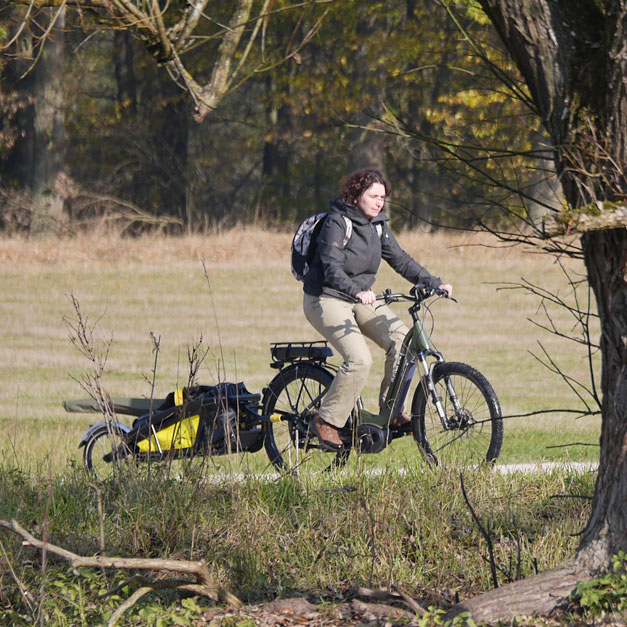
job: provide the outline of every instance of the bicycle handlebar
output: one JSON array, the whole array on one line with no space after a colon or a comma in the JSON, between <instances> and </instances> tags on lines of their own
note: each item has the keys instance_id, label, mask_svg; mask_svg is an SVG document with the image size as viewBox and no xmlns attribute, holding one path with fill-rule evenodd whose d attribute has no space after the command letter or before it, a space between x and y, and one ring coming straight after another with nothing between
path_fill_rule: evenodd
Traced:
<instances>
[{"instance_id":1,"label":"bicycle handlebar","mask_svg":"<svg viewBox=\"0 0 627 627\"><path fill-rule=\"evenodd\" d=\"M446 291L439 288L435 288L421 284L417 284L412 287L409 294L401 293L393 293L388 289L384 290L383 294L375 296L377 301L383 301L387 304L394 302L409 301L419 304L433 296L443 297L451 300L457 303L457 299L450 297Z\"/></svg>"},{"instance_id":2,"label":"bicycle handlebar","mask_svg":"<svg viewBox=\"0 0 627 627\"><path fill-rule=\"evenodd\" d=\"M384 301L386 305L393 302L410 301L417 305L434 296L444 297L456 303L459 302L453 297L449 297L446 291L438 288L434 288L423 284L416 284L410 290L409 294L403 293L393 293L388 289L384 290L382 294L376 296L376 301ZM336 293L339 298L348 299L354 302L361 302L357 298L335 290L331 290Z\"/></svg>"}]
</instances>

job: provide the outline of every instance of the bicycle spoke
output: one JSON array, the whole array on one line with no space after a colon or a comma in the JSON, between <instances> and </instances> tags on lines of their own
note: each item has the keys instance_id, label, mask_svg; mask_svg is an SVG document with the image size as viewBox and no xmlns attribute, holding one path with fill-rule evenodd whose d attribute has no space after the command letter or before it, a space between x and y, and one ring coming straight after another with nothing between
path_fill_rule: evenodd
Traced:
<instances>
[{"instance_id":1,"label":"bicycle spoke","mask_svg":"<svg viewBox=\"0 0 627 627\"><path fill-rule=\"evenodd\" d=\"M444 363L435 370L434 378L437 394L440 399L445 418L444 425L434 404L423 389L417 390L412 408L415 422L415 436L418 443L435 462L458 466L474 464L495 459L500 451L502 439L502 422L497 399L491 387L482 375L466 364ZM455 400L451 395L453 391Z\"/></svg>"},{"instance_id":2,"label":"bicycle spoke","mask_svg":"<svg viewBox=\"0 0 627 627\"><path fill-rule=\"evenodd\" d=\"M301 368L295 367L285 371L271 383L269 396L265 402L265 410L267 414L281 415L282 420L268 423L266 437L266 451L275 465L283 470L294 472L305 469L309 472L320 472L344 463L346 455L327 452L322 449L316 437L310 435L309 426L322 397L332 379L332 375L325 370L312 367Z\"/></svg>"}]
</instances>

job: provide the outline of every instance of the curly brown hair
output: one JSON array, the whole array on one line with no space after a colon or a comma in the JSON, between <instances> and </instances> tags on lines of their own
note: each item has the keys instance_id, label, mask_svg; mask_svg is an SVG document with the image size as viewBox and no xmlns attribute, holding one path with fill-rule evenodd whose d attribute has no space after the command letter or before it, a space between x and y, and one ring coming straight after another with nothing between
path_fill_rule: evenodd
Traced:
<instances>
[{"instance_id":1,"label":"curly brown hair","mask_svg":"<svg viewBox=\"0 0 627 627\"><path fill-rule=\"evenodd\" d=\"M349 205L357 206L357 202L362 193L376 183L384 185L386 197L390 194L391 190L390 186L380 171L372 168L366 168L354 172L348 175L343 181L340 188L340 197Z\"/></svg>"}]
</instances>

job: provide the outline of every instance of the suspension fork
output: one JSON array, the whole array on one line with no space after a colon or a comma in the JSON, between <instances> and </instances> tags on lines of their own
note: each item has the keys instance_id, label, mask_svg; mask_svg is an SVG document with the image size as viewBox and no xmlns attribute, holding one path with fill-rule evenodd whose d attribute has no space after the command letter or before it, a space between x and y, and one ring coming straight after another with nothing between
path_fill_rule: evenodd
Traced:
<instances>
[{"instance_id":1,"label":"suspension fork","mask_svg":"<svg viewBox=\"0 0 627 627\"><path fill-rule=\"evenodd\" d=\"M456 417L460 416L461 409L462 409L457 395L450 377L446 376L445 379L448 393L449 397L453 403L455 409L455 413Z\"/></svg>"},{"instance_id":2,"label":"suspension fork","mask_svg":"<svg viewBox=\"0 0 627 627\"><path fill-rule=\"evenodd\" d=\"M442 399L439 395L434 382L433 373L436 366L440 363L445 362L443 356L437 351L430 350L422 352L417 355L417 361L422 367L424 374L423 378L426 383L427 392L435 406L442 425L445 430L449 430L456 427L457 422L454 418L451 422L447 416L442 403ZM445 377L447 392L452 402L455 409L455 416L459 416L460 406L459 401L449 377ZM428 356L434 357L437 360L429 364L427 360Z\"/></svg>"},{"instance_id":3,"label":"suspension fork","mask_svg":"<svg viewBox=\"0 0 627 627\"><path fill-rule=\"evenodd\" d=\"M428 337L418 316L419 306L414 306L410 310L414 324L412 338L409 343L410 350L415 356L413 361L421 366L424 374L423 379L426 383L426 387L425 396L429 396L436 409L443 427L446 431L454 427L447 418L446 413L443 406L441 397L438 395L433 376L434 369L438 363L443 363L444 359L443 355L431 347ZM447 377L447 387L449 394L453 400L457 416L459 409L459 403L452 385ZM430 363L427 360L429 356L436 360Z\"/></svg>"}]
</instances>

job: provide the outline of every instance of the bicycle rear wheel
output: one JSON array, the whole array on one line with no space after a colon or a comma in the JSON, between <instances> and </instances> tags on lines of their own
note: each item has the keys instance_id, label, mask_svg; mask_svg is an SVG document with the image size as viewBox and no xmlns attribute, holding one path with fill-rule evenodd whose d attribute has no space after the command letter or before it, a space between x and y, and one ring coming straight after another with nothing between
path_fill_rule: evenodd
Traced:
<instances>
[{"instance_id":1,"label":"bicycle rear wheel","mask_svg":"<svg viewBox=\"0 0 627 627\"><path fill-rule=\"evenodd\" d=\"M415 392L412 405L412 420L415 439L430 463L461 467L496 460L500 453L503 437L503 424L500 406L495 392L485 377L469 365L456 362L441 362L434 367L433 381L448 424L444 425L423 380Z\"/></svg>"},{"instance_id":2,"label":"bicycle rear wheel","mask_svg":"<svg viewBox=\"0 0 627 627\"><path fill-rule=\"evenodd\" d=\"M350 454L350 446L339 452L329 452L322 449L318 440L310 431L310 423L319 408L321 400L333 379L333 375L326 369L310 363L299 364L297 363L281 371L270 384L264 394L264 414L272 418L265 425L265 449L273 465L280 470L295 473L301 471L313 473L333 470L344 466Z\"/></svg>"}]
</instances>

